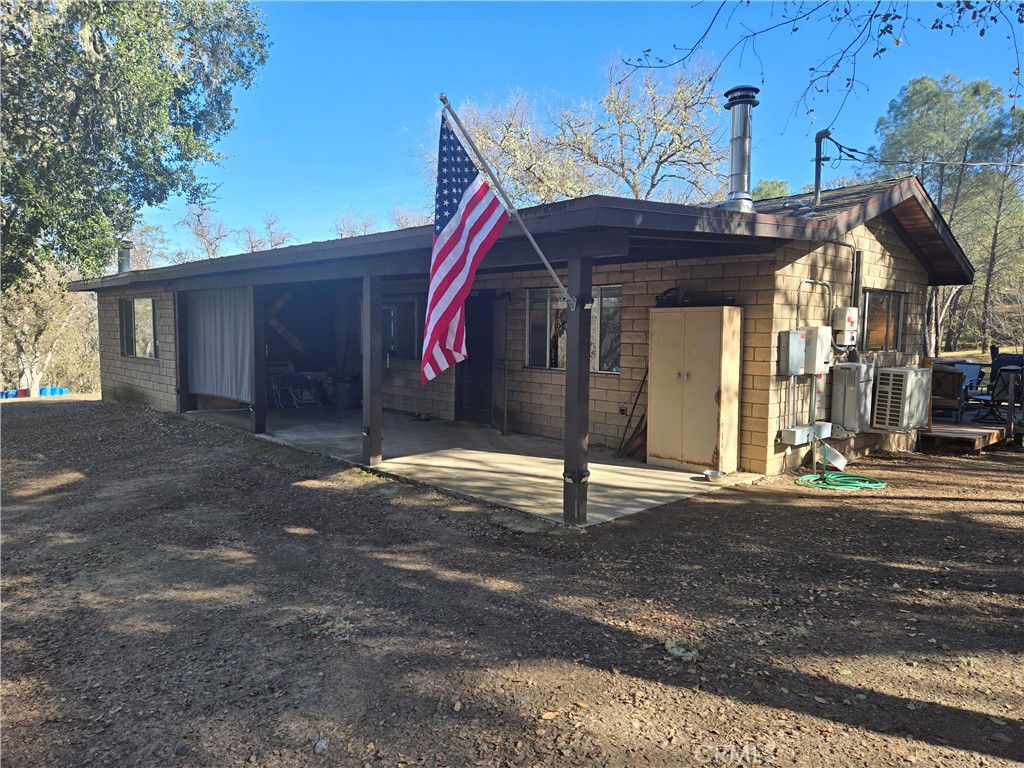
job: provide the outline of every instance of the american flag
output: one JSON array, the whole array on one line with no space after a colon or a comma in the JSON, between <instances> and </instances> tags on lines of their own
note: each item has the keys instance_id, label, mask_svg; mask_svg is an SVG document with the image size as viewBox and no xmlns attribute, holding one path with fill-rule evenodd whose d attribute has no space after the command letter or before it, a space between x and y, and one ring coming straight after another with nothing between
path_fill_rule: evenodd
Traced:
<instances>
[{"instance_id":1,"label":"american flag","mask_svg":"<svg viewBox=\"0 0 1024 768\"><path fill-rule=\"evenodd\" d=\"M464 303L470 291L477 267L502 230L509 215L474 164L443 115L440 133L437 188L435 202L435 225L420 377L425 384L452 365L466 359Z\"/></svg>"}]
</instances>

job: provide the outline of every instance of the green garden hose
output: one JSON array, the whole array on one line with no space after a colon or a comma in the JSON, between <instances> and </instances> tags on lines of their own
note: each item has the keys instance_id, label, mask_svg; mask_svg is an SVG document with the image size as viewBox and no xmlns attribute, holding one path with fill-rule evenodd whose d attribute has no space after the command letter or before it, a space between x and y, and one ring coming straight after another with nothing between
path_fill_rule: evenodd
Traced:
<instances>
[{"instance_id":1,"label":"green garden hose","mask_svg":"<svg viewBox=\"0 0 1024 768\"><path fill-rule=\"evenodd\" d=\"M884 481L864 476L842 472L826 472L822 474L807 474L800 477L796 482L799 486L829 490L841 490L854 491L864 489L881 489L887 485Z\"/></svg>"}]
</instances>

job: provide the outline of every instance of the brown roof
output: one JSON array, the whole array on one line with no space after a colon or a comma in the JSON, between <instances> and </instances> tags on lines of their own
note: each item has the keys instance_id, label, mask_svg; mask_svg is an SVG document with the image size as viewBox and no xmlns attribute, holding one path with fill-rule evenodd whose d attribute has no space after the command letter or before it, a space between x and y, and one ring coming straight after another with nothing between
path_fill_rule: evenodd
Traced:
<instances>
[{"instance_id":1,"label":"brown roof","mask_svg":"<svg viewBox=\"0 0 1024 768\"><path fill-rule=\"evenodd\" d=\"M757 202L755 214L730 211L714 206L690 206L602 196L589 196L521 210L522 217L543 247L546 240L565 255L573 252L574 237L598 243L611 236L620 237L631 258L679 258L680 246L693 258L767 253L792 240L833 241L866 221L882 216L893 226L928 271L931 284L964 284L973 281L973 268L916 176L823 191L820 205L810 209L811 195L800 195ZM98 290L144 283L172 283L185 287L199 279L207 286L219 276L238 277L253 270L286 272L340 262L379 274L424 274L428 271L432 229L428 226L308 244L115 275L72 283L71 290ZM517 261L508 252L522 251L535 260L517 224L510 222L481 267L497 269ZM554 263L567 258L549 256Z\"/></svg>"},{"instance_id":2,"label":"brown roof","mask_svg":"<svg viewBox=\"0 0 1024 768\"><path fill-rule=\"evenodd\" d=\"M871 219L881 216L889 222L928 271L933 285L966 284L973 281L974 269L943 217L916 176L908 176L829 190L822 190L819 205L813 205L813 194L809 193L754 202L757 213L798 218L823 225L832 240Z\"/></svg>"},{"instance_id":3,"label":"brown roof","mask_svg":"<svg viewBox=\"0 0 1024 768\"><path fill-rule=\"evenodd\" d=\"M896 178L833 189L822 189L819 206L812 206L813 193L797 194L755 201L754 205L758 213L782 216L790 216L815 220L826 220L867 203L873 198L888 192L895 186L909 177Z\"/></svg>"}]
</instances>

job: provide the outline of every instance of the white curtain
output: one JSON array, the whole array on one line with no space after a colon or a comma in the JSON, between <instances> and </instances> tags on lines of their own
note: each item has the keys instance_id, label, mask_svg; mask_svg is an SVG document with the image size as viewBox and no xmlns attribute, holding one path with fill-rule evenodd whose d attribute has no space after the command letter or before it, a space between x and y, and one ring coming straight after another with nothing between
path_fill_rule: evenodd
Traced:
<instances>
[{"instance_id":1,"label":"white curtain","mask_svg":"<svg viewBox=\"0 0 1024 768\"><path fill-rule=\"evenodd\" d=\"M187 291L188 360L188 388L190 393L222 397L252 404L253 396L251 382L252 371L251 350L253 344L251 319L252 307L251 295L248 287Z\"/></svg>"}]
</instances>

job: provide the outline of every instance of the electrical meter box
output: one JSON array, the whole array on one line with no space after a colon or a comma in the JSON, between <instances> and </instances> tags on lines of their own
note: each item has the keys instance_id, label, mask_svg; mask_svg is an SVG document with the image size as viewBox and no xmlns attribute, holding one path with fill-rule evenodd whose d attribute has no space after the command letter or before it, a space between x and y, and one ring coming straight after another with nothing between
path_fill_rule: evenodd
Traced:
<instances>
[{"instance_id":1,"label":"electrical meter box","mask_svg":"<svg viewBox=\"0 0 1024 768\"><path fill-rule=\"evenodd\" d=\"M859 327L859 311L857 307L838 307L833 309L832 318L832 327L836 334L836 345L841 346L856 346Z\"/></svg>"},{"instance_id":2,"label":"electrical meter box","mask_svg":"<svg viewBox=\"0 0 1024 768\"><path fill-rule=\"evenodd\" d=\"M799 376L805 374L806 334L804 330L780 331L779 338L779 363L778 376Z\"/></svg>"},{"instance_id":3,"label":"electrical meter box","mask_svg":"<svg viewBox=\"0 0 1024 768\"><path fill-rule=\"evenodd\" d=\"M832 356L832 329L828 326L820 326L802 329L805 334L805 347L804 374L821 374L828 373Z\"/></svg>"}]
</instances>

